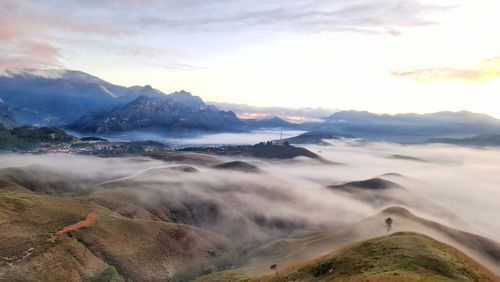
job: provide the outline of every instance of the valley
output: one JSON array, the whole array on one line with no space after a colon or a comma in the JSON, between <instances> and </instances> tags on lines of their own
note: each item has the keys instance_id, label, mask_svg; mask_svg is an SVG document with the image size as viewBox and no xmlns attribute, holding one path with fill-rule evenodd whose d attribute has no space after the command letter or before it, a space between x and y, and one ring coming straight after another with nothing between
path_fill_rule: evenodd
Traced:
<instances>
[{"instance_id":1,"label":"valley","mask_svg":"<svg viewBox=\"0 0 500 282\"><path fill-rule=\"evenodd\" d=\"M0 282L500 282L500 38L498 34L500 1L430 0L326 0L96 1L0 0Z\"/></svg>"},{"instance_id":2,"label":"valley","mask_svg":"<svg viewBox=\"0 0 500 282\"><path fill-rule=\"evenodd\" d=\"M362 149L346 144L333 146L311 145L306 148L328 162L318 161L314 158L265 158L236 151L228 154L194 149L137 153L104 157L77 154L5 155L0 166L0 223L4 231L0 235L0 281L70 280L75 281L293 281L366 281L417 281L425 277L431 281L499 281L500 249L499 237L488 236L500 230L498 226L471 221L479 216L486 219L489 209L495 210L495 199L483 204L483 214L454 208L476 197L463 189L463 202L451 203L423 188L433 179L439 187L439 177L427 174L426 169L440 167L445 171L470 170L449 163L444 156L442 160L432 159L433 145L409 148L398 145L365 145ZM410 150L420 152L417 156L429 162L418 162L385 157L380 153L408 155ZM390 217L394 222L391 232L387 232L383 220ZM464 157L476 149L465 149L459 154ZM368 163L378 163L373 168L367 167Z\"/></svg>"}]
</instances>

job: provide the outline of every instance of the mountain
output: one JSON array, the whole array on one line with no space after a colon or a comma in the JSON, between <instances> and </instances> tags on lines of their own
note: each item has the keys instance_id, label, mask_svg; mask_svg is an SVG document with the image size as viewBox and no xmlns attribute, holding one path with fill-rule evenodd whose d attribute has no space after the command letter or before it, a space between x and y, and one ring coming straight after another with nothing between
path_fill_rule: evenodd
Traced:
<instances>
[{"instance_id":1,"label":"mountain","mask_svg":"<svg viewBox=\"0 0 500 282\"><path fill-rule=\"evenodd\" d=\"M472 146L487 146L496 147L500 146L500 134L486 134L482 135L478 135L470 137L462 138L440 138L430 139L427 143L439 143L459 145Z\"/></svg>"},{"instance_id":2,"label":"mountain","mask_svg":"<svg viewBox=\"0 0 500 282\"><path fill-rule=\"evenodd\" d=\"M0 124L8 128L10 128L16 125L16 123L15 114L13 110L9 105L5 104L3 100L1 98L0 100Z\"/></svg>"},{"instance_id":3,"label":"mountain","mask_svg":"<svg viewBox=\"0 0 500 282\"><path fill-rule=\"evenodd\" d=\"M333 123L372 124L384 124L388 125L393 124L413 124L419 122L423 123L427 125L431 125L437 122L441 123L445 122L463 124L468 123L481 122L487 124L497 125L500 121L494 118L484 114L480 114L467 111L454 112L447 111L425 114L413 114L415 113L390 115L388 114L376 114L364 111L343 111L337 112L323 119Z\"/></svg>"},{"instance_id":4,"label":"mountain","mask_svg":"<svg viewBox=\"0 0 500 282\"><path fill-rule=\"evenodd\" d=\"M297 124L286 121L278 117L272 117L274 118L262 119L242 119L242 121L247 127L251 129L268 128L278 128L295 129L299 127L299 125Z\"/></svg>"},{"instance_id":5,"label":"mountain","mask_svg":"<svg viewBox=\"0 0 500 282\"><path fill-rule=\"evenodd\" d=\"M18 112L19 123L41 125L61 125L73 122L77 118L88 112L123 105L141 95L160 96L161 92L153 89L149 86L142 87L136 86L129 88L112 84L92 75L78 71L64 70L60 71L52 71L41 74L34 72L9 73L0 77L0 98Z\"/></svg>"},{"instance_id":6,"label":"mountain","mask_svg":"<svg viewBox=\"0 0 500 282\"><path fill-rule=\"evenodd\" d=\"M108 133L128 131L139 131L158 130L166 133L173 132L196 131L231 131L238 130L242 123L233 112L227 111L220 111L214 106L206 105L199 97L194 96L187 92L182 91L160 97L140 96L126 105L109 110L103 110L86 114L81 117L69 126L71 129L82 132L103 133Z\"/></svg>"},{"instance_id":7,"label":"mountain","mask_svg":"<svg viewBox=\"0 0 500 282\"><path fill-rule=\"evenodd\" d=\"M0 115L0 122L9 128L16 125L57 126L73 124L76 129L91 132L114 132L147 128L158 128L176 131L188 131L192 130L213 131L255 130L261 128L282 128L308 131L312 132L293 140L293 143L316 143L321 144L323 139L334 139L339 136L354 136L370 140L381 140L401 142L421 142L438 138L462 138L479 135L492 135L500 133L500 121L489 116L466 111L454 112L442 112L427 114L401 114L393 115L354 111L340 111L323 118L323 122L311 121L299 124L292 123L277 117L266 119L246 119L240 120L230 111L219 111L216 107L205 104L201 98L192 95L185 91L181 91L167 95L149 85L125 87L110 83L100 78L80 71L64 70L9 72L0 76ZM141 106L136 99L141 96L160 99L171 106L163 107L164 111L172 114L137 115L132 113L131 105ZM277 114L288 116L285 112L275 109ZM129 118L143 118L144 120L130 121ZM106 121L107 117L120 119Z\"/></svg>"},{"instance_id":8,"label":"mountain","mask_svg":"<svg viewBox=\"0 0 500 282\"><path fill-rule=\"evenodd\" d=\"M341 134L348 134L367 139L387 140L411 142L419 140L422 141L432 138L447 137L463 137L481 134L491 134L500 132L500 121L490 116L466 111L454 112L440 112L428 114L398 114L394 115L382 114L376 114L360 111L341 111L324 118L325 122L320 124L312 125L316 130L323 129L333 130Z\"/></svg>"}]
</instances>

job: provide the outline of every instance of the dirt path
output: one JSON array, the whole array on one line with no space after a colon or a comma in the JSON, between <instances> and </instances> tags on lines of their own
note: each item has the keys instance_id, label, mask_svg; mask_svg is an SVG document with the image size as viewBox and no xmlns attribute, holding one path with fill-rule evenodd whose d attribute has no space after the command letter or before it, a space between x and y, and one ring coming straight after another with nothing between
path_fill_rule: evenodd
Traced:
<instances>
[{"instance_id":1,"label":"dirt path","mask_svg":"<svg viewBox=\"0 0 500 282\"><path fill-rule=\"evenodd\" d=\"M58 235L66 233L66 232L78 230L84 227L86 227L90 225L96 220L97 216L95 213L91 212L90 212L85 219L76 223L65 227L56 233L58 234Z\"/></svg>"}]
</instances>

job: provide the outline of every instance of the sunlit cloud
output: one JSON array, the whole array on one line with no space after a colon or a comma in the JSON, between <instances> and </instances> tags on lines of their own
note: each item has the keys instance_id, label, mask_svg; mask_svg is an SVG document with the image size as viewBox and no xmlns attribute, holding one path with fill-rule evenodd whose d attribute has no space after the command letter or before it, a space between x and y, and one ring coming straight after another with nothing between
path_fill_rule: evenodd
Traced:
<instances>
[{"instance_id":1,"label":"sunlit cloud","mask_svg":"<svg viewBox=\"0 0 500 282\"><path fill-rule=\"evenodd\" d=\"M14 69L38 67L48 67L61 66L61 51L56 38L63 35L77 36L108 36L121 34L110 21L97 21L72 17L68 14L56 13L42 9L40 7L28 2L6 0L0 3L1 16L0 19L0 73L8 69Z\"/></svg>"},{"instance_id":2,"label":"sunlit cloud","mask_svg":"<svg viewBox=\"0 0 500 282\"><path fill-rule=\"evenodd\" d=\"M266 119L276 117L292 122L298 123L299 122L323 122L322 118L328 116L333 112L337 111L336 109L324 108L296 108L274 107L260 107L241 104L223 103L209 102L210 104L214 104L219 108L225 110L230 110L235 112L239 118L248 119Z\"/></svg>"},{"instance_id":3,"label":"sunlit cloud","mask_svg":"<svg viewBox=\"0 0 500 282\"><path fill-rule=\"evenodd\" d=\"M500 77L500 56L493 58L480 61L475 68L428 68L399 72L393 72L393 75L403 77L408 77L420 82L427 82L437 80L462 80L476 82L482 82L494 78Z\"/></svg>"},{"instance_id":4,"label":"sunlit cloud","mask_svg":"<svg viewBox=\"0 0 500 282\"><path fill-rule=\"evenodd\" d=\"M60 65L58 60L59 52L57 48L47 42L41 41L36 41L25 40L21 41L6 43L0 47L0 74L5 70L12 69L42 67L47 68L45 67L51 66L55 67Z\"/></svg>"}]
</instances>

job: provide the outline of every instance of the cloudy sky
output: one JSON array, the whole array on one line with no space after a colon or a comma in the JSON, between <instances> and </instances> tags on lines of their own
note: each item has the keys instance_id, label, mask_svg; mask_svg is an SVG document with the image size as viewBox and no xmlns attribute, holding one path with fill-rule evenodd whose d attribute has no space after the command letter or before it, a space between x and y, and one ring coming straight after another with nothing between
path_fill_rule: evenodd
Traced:
<instances>
[{"instance_id":1,"label":"cloudy sky","mask_svg":"<svg viewBox=\"0 0 500 282\"><path fill-rule=\"evenodd\" d=\"M498 36L500 0L444 0L440 1L410 0L292 0L263 1L259 0L123 0L88 0L84 1L70 0L36 1L24 0L1 0L0 5L0 70L30 68L62 68L82 70L121 85L151 85L166 92L185 89L210 101L238 103L261 106L310 107L367 110L375 112L426 112L467 109L500 117L500 36Z\"/></svg>"}]
</instances>

